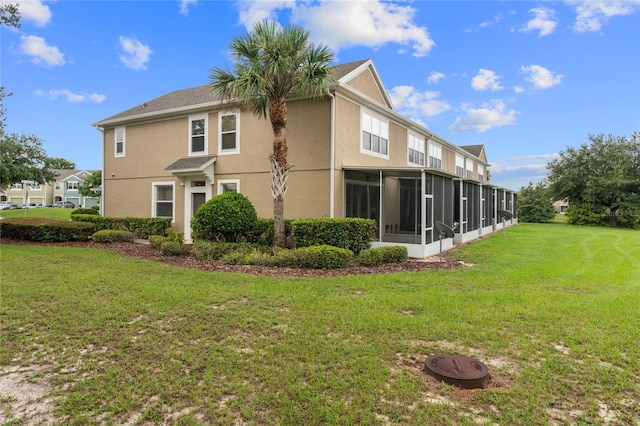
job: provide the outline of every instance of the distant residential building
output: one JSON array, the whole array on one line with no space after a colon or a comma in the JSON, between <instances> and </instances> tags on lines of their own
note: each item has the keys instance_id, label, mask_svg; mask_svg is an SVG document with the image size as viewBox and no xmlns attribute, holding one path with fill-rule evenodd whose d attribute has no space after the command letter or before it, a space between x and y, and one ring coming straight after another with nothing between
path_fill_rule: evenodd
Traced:
<instances>
[{"instance_id":1,"label":"distant residential building","mask_svg":"<svg viewBox=\"0 0 640 426\"><path fill-rule=\"evenodd\" d=\"M55 170L57 177L54 185L53 198L53 202L64 201L70 201L77 207L89 208L98 204L98 200L92 197L88 197L82 196L79 192L79 188L86 178L93 174L96 170L65 170L61 169L59 170Z\"/></svg>"},{"instance_id":2,"label":"distant residential building","mask_svg":"<svg viewBox=\"0 0 640 426\"><path fill-rule=\"evenodd\" d=\"M53 196L53 183L36 183L30 184L17 183L12 185L0 193L0 201L8 201L12 203L23 205L30 203L39 203L43 205L48 205L52 204Z\"/></svg>"}]
</instances>

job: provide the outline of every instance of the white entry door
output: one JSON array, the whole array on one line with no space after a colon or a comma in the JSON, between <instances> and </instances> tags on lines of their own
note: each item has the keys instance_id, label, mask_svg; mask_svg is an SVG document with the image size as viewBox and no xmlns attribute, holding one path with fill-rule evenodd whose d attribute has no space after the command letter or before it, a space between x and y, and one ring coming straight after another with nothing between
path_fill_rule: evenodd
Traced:
<instances>
[{"instance_id":1,"label":"white entry door","mask_svg":"<svg viewBox=\"0 0 640 426\"><path fill-rule=\"evenodd\" d=\"M190 225L191 219L195 214L199 207L212 197L212 184L207 178L197 177L199 178L186 179L185 182L185 203L184 201L185 211L184 238L187 243L191 243L191 227Z\"/></svg>"}]
</instances>

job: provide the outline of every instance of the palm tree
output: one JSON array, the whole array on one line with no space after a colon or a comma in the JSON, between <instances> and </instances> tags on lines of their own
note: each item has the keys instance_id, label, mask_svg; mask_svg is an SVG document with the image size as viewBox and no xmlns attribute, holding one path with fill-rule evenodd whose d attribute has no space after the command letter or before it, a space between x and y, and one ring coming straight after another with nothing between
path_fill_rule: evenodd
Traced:
<instances>
[{"instance_id":1,"label":"palm tree","mask_svg":"<svg viewBox=\"0 0 640 426\"><path fill-rule=\"evenodd\" d=\"M276 22L266 20L256 24L246 36L240 36L233 39L229 48L234 61L234 71L217 68L210 69L211 89L223 97L235 99L243 108L250 109L259 117L266 118L268 114L273 133L273 150L269 158L271 165L271 189L274 202L274 245L283 247L285 243L284 210L284 198L287 188L287 175L292 165L287 162L286 126L287 122L287 100L294 96L298 98L312 98L325 96L335 81L329 64L333 59L333 54L328 47L309 43L309 33L302 28L291 24L281 28Z\"/></svg>"}]
</instances>

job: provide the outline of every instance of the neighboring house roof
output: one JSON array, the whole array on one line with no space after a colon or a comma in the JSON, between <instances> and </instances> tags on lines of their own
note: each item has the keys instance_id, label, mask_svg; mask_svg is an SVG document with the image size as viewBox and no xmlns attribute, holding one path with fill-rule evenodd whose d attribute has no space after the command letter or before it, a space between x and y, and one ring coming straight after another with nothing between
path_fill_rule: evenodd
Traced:
<instances>
[{"instance_id":1,"label":"neighboring house roof","mask_svg":"<svg viewBox=\"0 0 640 426\"><path fill-rule=\"evenodd\" d=\"M81 179L77 175L83 172L85 172L89 175L94 173L96 170L76 169L54 169L53 171L56 175L56 181L61 181L69 179L71 177L75 177Z\"/></svg>"}]
</instances>

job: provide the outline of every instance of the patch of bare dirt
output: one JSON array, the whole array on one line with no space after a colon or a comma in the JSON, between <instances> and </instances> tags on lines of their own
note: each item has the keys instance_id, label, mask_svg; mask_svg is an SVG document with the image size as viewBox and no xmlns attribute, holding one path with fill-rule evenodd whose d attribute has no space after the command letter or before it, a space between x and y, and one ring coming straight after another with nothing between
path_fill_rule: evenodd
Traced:
<instances>
[{"instance_id":1,"label":"patch of bare dirt","mask_svg":"<svg viewBox=\"0 0 640 426\"><path fill-rule=\"evenodd\" d=\"M154 249L149 244L135 243L123 243L101 244L90 242L80 242L46 243L17 240L1 239L0 244L15 245L39 245L88 248L111 250L126 256L141 258L178 267L213 272L225 272L244 273L276 277L307 277L311 278L382 274L401 272L414 272L431 269L455 269L462 268L469 265L446 256L441 263L438 257L423 259L410 259L406 262L387 264L372 267L360 266L326 270L322 269L296 268L286 268L250 265L231 265L216 261L201 260L190 254L181 256L166 256Z\"/></svg>"}]
</instances>

